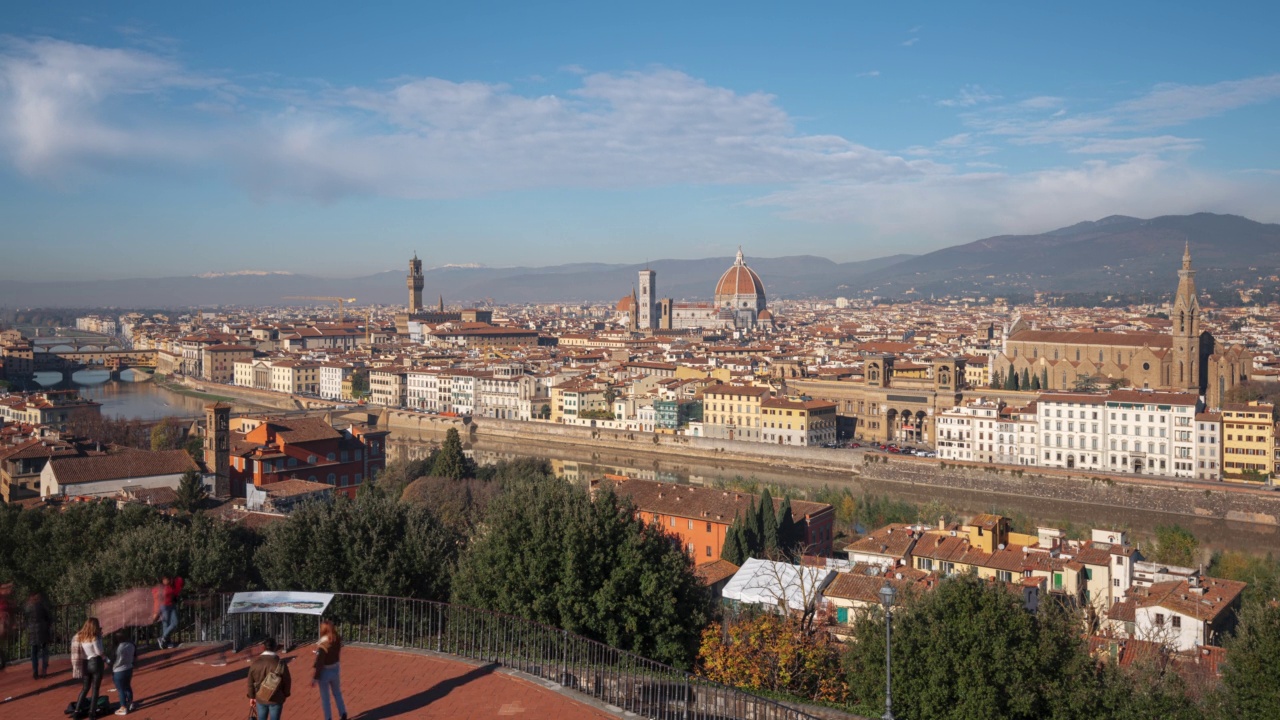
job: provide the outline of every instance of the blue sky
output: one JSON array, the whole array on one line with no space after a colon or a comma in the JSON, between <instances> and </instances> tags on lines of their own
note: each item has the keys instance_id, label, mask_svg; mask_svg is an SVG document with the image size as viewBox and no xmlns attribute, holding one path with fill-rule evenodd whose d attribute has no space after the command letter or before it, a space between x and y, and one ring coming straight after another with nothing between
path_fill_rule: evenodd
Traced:
<instances>
[{"instance_id":1,"label":"blue sky","mask_svg":"<svg viewBox=\"0 0 1280 720\"><path fill-rule=\"evenodd\" d=\"M846 3L785 3L255 3L193 8L191 3L30 3L6 10L0 32L0 278L141 277L259 269L346 276L397 268L414 249L431 265L462 263L504 265L730 255L740 243L750 257L811 253L842 261L929 250L1000 233L1038 232L1112 214L1143 216L1211 210L1279 222L1280 156L1280 59L1273 33L1280 15L1274 4L1044 3Z\"/></svg>"}]
</instances>

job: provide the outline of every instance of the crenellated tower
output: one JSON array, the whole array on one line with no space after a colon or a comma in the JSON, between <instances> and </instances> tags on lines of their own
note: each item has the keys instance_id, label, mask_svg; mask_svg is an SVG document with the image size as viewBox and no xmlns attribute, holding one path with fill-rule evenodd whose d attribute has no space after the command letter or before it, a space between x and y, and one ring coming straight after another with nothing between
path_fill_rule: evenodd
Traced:
<instances>
[{"instance_id":1,"label":"crenellated tower","mask_svg":"<svg viewBox=\"0 0 1280 720\"><path fill-rule=\"evenodd\" d=\"M406 283L409 291L409 301L408 312L417 313L423 310L422 299L422 293L425 282L422 269L422 263L415 253L409 264L409 272Z\"/></svg>"}]
</instances>

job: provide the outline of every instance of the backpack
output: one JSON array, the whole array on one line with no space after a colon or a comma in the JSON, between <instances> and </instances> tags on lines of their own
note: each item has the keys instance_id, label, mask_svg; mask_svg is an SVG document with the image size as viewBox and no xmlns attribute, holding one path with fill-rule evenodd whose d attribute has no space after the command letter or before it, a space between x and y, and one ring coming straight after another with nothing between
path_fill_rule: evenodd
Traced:
<instances>
[{"instance_id":1,"label":"backpack","mask_svg":"<svg viewBox=\"0 0 1280 720\"><path fill-rule=\"evenodd\" d=\"M258 702L265 703L271 703L274 696L283 678L282 672L283 662L278 659L275 668L266 674L259 686L255 698Z\"/></svg>"},{"instance_id":2,"label":"backpack","mask_svg":"<svg viewBox=\"0 0 1280 720\"><path fill-rule=\"evenodd\" d=\"M70 701L64 711L65 715L71 716L88 715L89 707L90 698L82 700L78 708L76 701ZM99 695L97 699L96 710L96 714L100 716L110 714L111 710L111 702L110 698L104 695Z\"/></svg>"}]
</instances>

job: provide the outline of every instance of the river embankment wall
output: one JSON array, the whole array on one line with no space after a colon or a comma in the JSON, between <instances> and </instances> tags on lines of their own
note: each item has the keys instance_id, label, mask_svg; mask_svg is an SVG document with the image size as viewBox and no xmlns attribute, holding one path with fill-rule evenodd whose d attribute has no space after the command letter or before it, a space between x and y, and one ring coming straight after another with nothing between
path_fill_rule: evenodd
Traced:
<instances>
[{"instance_id":1,"label":"river embankment wall","mask_svg":"<svg viewBox=\"0 0 1280 720\"><path fill-rule=\"evenodd\" d=\"M990 465L838 449L773 445L688 436L609 430L545 423L476 418L467 426L472 439L540 444L555 444L634 454L651 454L676 458L818 471L882 482L1096 505L1275 526L1280 525L1280 493L1228 483L1192 482L1147 477L1080 473L1054 469ZM442 433L449 425L408 418L419 413L386 413L390 430L437 428ZM440 418L452 425L465 422L458 418Z\"/></svg>"}]
</instances>

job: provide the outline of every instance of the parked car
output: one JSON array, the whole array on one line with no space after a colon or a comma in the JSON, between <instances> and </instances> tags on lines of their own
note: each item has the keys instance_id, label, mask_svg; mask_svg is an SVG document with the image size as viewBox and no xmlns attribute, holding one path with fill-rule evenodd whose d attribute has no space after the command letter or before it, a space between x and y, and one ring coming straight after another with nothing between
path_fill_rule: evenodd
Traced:
<instances>
[{"instance_id":1,"label":"parked car","mask_svg":"<svg viewBox=\"0 0 1280 720\"><path fill-rule=\"evenodd\" d=\"M861 448L862 444L858 442L852 442L848 444L848 447L852 449Z\"/></svg>"}]
</instances>

